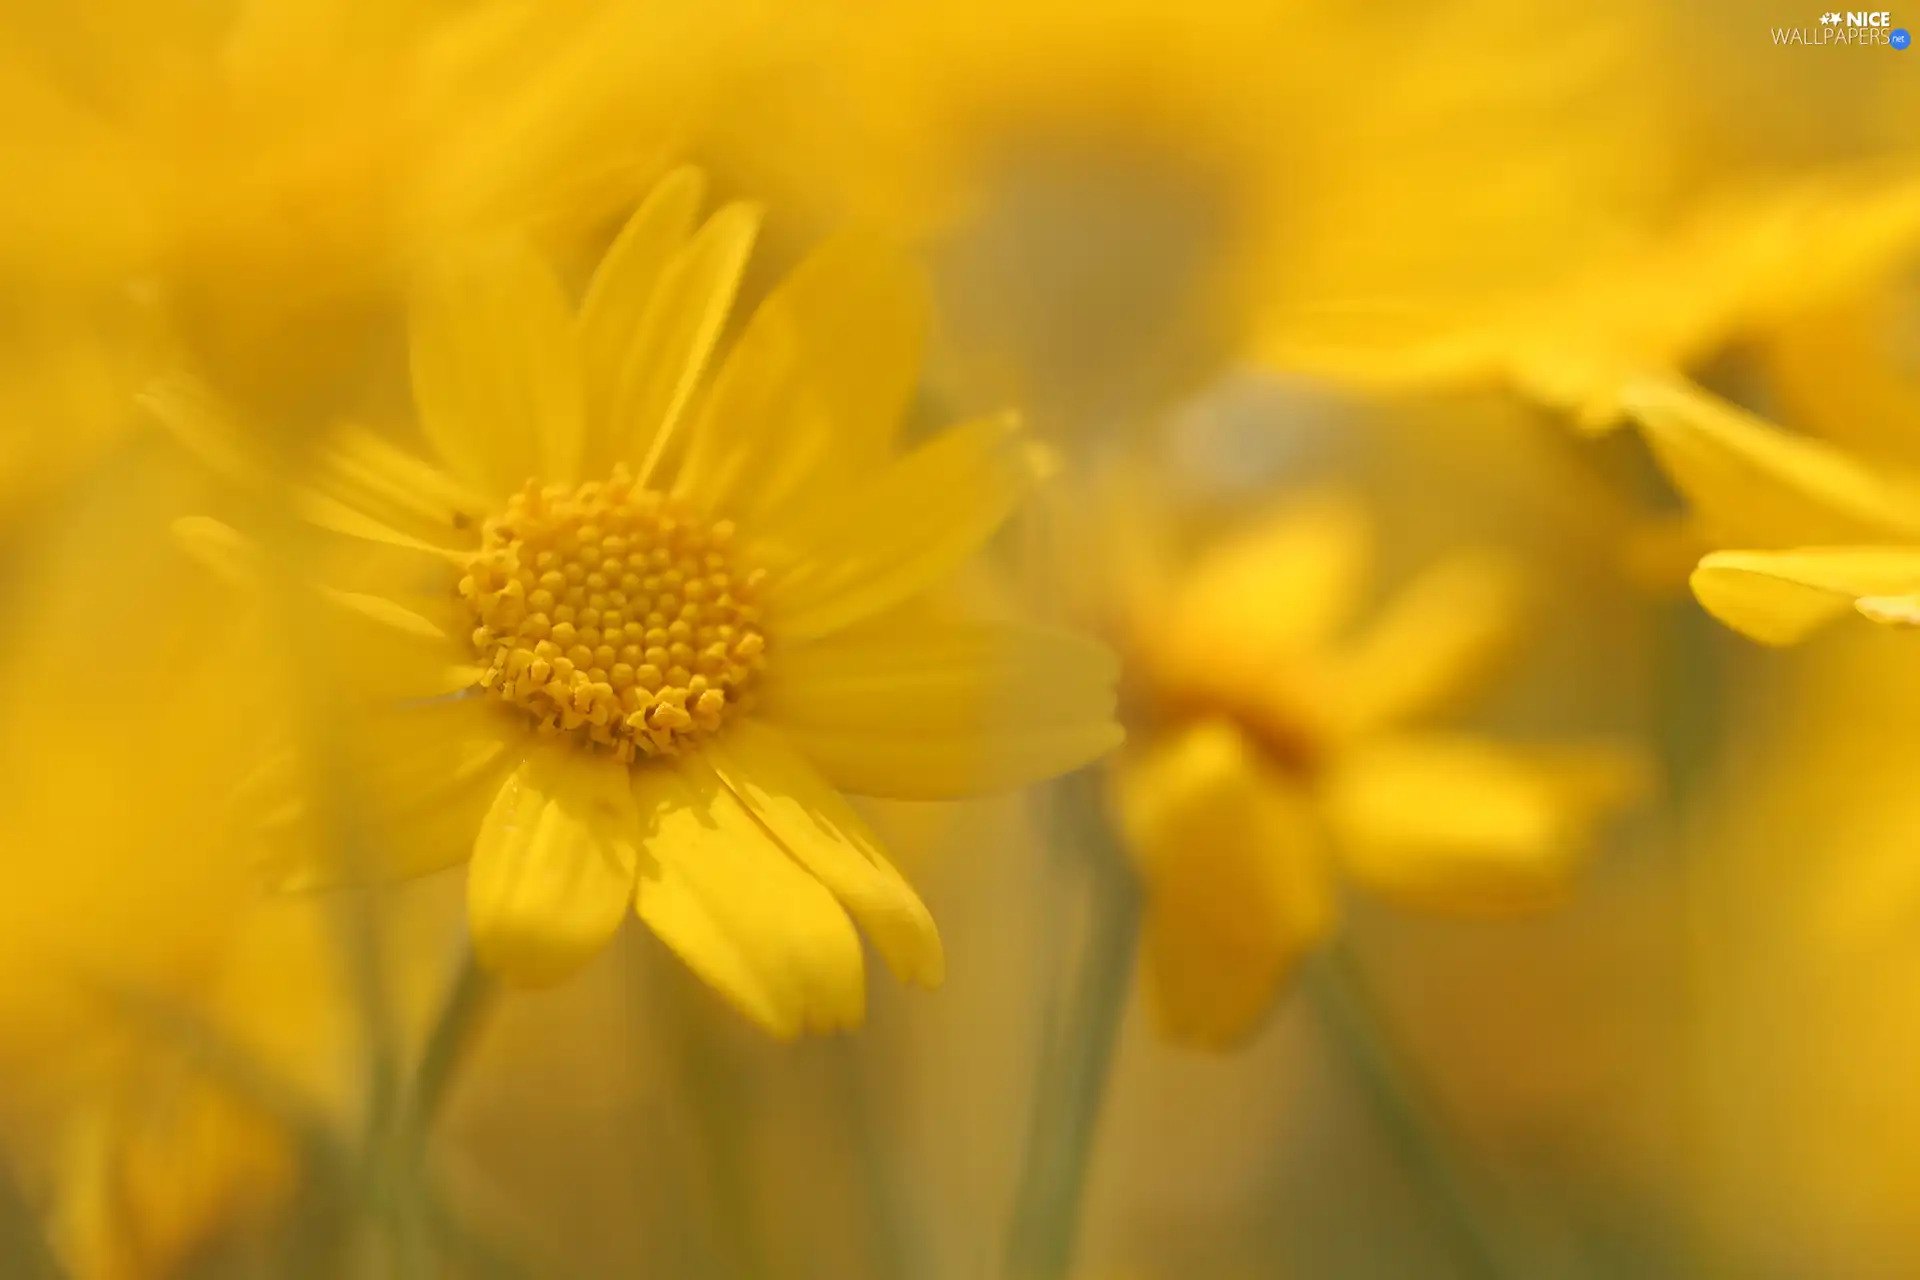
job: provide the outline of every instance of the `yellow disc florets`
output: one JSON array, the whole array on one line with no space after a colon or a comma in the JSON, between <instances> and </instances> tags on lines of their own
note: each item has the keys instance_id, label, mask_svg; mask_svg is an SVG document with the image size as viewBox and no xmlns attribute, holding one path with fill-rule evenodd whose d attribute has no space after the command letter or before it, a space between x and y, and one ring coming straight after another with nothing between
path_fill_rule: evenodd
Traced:
<instances>
[{"instance_id":1,"label":"yellow disc florets","mask_svg":"<svg viewBox=\"0 0 1920 1280\"><path fill-rule=\"evenodd\" d=\"M577 485L529 483L482 526L482 549L473 556L458 591L474 612L473 643L487 669L482 684L492 697L530 713L543 733L573 735L584 744L599 744L625 763L639 756L667 755L719 728L725 718L748 701L764 661L765 642L753 596L763 572L737 574L733 561L734 528L730 522L710 523L667 495L638 486L622 467L610 479Z\"/></svg>"}]
</instances>

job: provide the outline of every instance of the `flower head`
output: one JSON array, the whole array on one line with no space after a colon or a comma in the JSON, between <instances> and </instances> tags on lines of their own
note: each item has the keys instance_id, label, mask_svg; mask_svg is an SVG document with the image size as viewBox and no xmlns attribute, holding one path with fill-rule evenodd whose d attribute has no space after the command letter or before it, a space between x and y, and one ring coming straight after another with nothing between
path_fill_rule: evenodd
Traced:
<instances>
[{"instance_id":1,"label":"flower head","mask_svg":"<svg viewBox=\"0 0 1920 1280\"><path fill-rule=\"evenodd\" d=\"M1342 636L1364 581L1369 527L1361 507L1343 494L1302 495L1250 529L1216 542L1189 561L1150 553L1129 572L1119 625L1130 678L1127 711L1134 738L1115 770L1117 811L1146 886L1145 961L1150 991L1166 1030L1181 1038L1219 1044L1238 1040L1256 1026L1293 964L1337 927L1339 878L1418 909L1474 914L1533 909L1556 900L1574 869L1590 824L1641 786L1638 761L1616 748L1595 744L1526 749L1474 734L1414 727L1470 691L1510 639L1519 603L1517 568L1503 555L1470 551L1442 561L1413 580L1356 634Z\"/></svg>"},{"instance_id":2,"label":"flower head","mask_svg":"<svg viewBox=\"0 0 1920 1280\"><path fill-rule=\"evenodd\" d=\"M895 435L916 379L927 302L912 267L883 248L846 238L820 248L760 306L709 378L707 370L758 223L753 207L729 204L699 224L702 181L684 171L662 182L610 247L576 312L542 261L518 245L493 245L446 264L421 285L413 315L412 374L421 427L445 469L359 432L324 450L303 501L310 516L399 562L377 592L328 590L324 599L379 640L335 661L348 687L377 688L376 723L343 747L361 763L394 838L394 870L420 871L469 858L469 917L481 961L515 981L556 981L597 953L629 909L740 1010L777 1035L854 1024L863 1012L862 963L850 913L901 977L937 984L945 962L932 920L841 792L931 799L1011 786L1073 768L1112 747L1113 661L1096 646L1066 633L947 617L926 597L997 529L1035 478L1036 456L1004 415L957 427L903 452ZM200 522L182 531L217 558L233 550Z\"/></svg>"},{"instance_id":3,"label":"flower head","mask_svg":"<svg viewBox=\"0 0 1920 1280\"><path fill-rule=\"evenodd\" d=\"M1483 0L1412 15L1386 39L1378 16L1331 6L1215 0L1177 6L1131 0L1103 5L1096 23L1075 0L935 0L909 6L848 0L780 14L762 56L781 73L758 72L735 98L763 158L805 150L804 174L834 202L943 245L951 270L953 329L964 372L993 383L1010 382L1073 431L1137 415L1243 356L1288 367L1397 371L1447 334L1580 273L1618 241L1621 225L1660 209L1671 130L1658 127L1656 95L1621 86L1644 70L1651 37L1639 8L1578 6L1546 38L1510 0Z\"/></svg>"},{"instance_id":4,"label":"flower head","mask_svg":"<svg viewBox=\"0 0 1920 1280\"><path fill-rule=\"evenodd\" d=\"M1920 237L1920 182L1910 165L1843 167L1775 185L1758 197L1698 202L1676 226L1652 222L1632 230L1582 264L1539 287L1475 298L1458 307L1403 306L1392 299L1331 317L1321 330L1276 335L1270 358L1365 384L1498 383L1568 414L1586 431L1608 431L1634 415L1627 400L1636 382L1675 376L1745 338L1765 335L1783 318L1835 305L1913 250Z\"/></svg>"},{"instance_id":5,"label":"flower head","mask_svg":"<svg viewBox=\"0 0 1920 1280\"><path fill-rule=\"evenodd\" d=\"M194 365L274 426L307 425L341 390L330 382L390 315L397 290L419 253L444 237L487 228L576 229L612 214L658 169L685 82L656 50L677 47L681 66L697 61L687 32L655 7L613 6L594 0L537 6L370 0L290 0L222 6L83 0L73 4L16 6L0 23L0 173L17 196L0 215L0 272L105 294L132 284L167 316Z\"/></svg>"},{"instance_id":6,"label":"flower head","mask_svg":"<svg viewBox=\"0 0 1920 1280\"><path fill-rule=\"evenodd\" d=\"M163 991L131 988L105 998L119 1018L81 1054L70 1054L38 1122L47 1132L31 1159L50 1189L49 1236L76 1276L89 1280L119 1280L190 1272L197 1260L281 1228L294 1195L305 1192L304 1212L321 1213L340 1171L319 1158L318 1146L338 1144L327 1156L339 1162L374 1104L365 1069L371 1035L339 916L322 901L284 897L262 900L207 926L217 939L218 961L197 983ZM379 948L403 1041L412 1043L430 1008L451 902L442 895L414 895L389 903Z\"/></svg>"}]
</instances>

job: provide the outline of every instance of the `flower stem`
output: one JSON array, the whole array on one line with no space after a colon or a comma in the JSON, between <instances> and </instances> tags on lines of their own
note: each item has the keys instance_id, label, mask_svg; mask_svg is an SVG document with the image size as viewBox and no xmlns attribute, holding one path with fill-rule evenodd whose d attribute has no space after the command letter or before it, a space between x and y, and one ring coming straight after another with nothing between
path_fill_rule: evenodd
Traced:
<instances>
[{"instance_id":1,"label":"flower stem","mask_svg":"<svg viewBox=\"0 0 1920 1280\"><path fill-rule=\"evenodd\" d=\"M58 1280L66 1274L56 1261L43 1233L39 1215L15 1180L12 1170L5 1161L0 1161L0 1267L5 1267L0 1273L23 1280Z\"/></svg>"},{"instance_id":2,"label":"flower stem","mask_svg":"<svg viewBox=\"0 0 1920 1280\"><path fill-rule=\"evenodd\" d=\"M1054 843L1057 857L1074 865L1087 885L1089 921L1084 949L1065 999L1050 1009L1032 1101L1027 1143L1006 1245L1004 1274L1011 1280L1058 1280L1069 1273L1080 1224L1081 1206L1093 1143L1131 983L1139 924L1139 894L1131 871L1108 826L1100 800L1100 774L1085 770L1058 783L1060 827Z\"/></svg>"},{"instance_id":3,"label":"flower stem","mask_svg":"<svg viewBox=\"0 0 1920 1280\"><path fill-rule=\"evenodd\" d=\"M495 989L463 939L445 994L396 1114L381 1122L377 1116L366 1154L362 1192L385 1234L394 1273L403 1280L425 1280L442 1270L451 1240L445 1215L437 1216L426 1156L427 1141L462 1066L469 1060Z\"/></svg>"},{"instance_id":4,"label":"flower stem","mask_svg":"<svg viewBox=\"0 0 1920 1280\"><path fill-rule=\"evenodd\" d=\"M495 985L477 963L470 946L463 943L455 971L415 1071L411 1091L411 1124L422 1137L434 1124L461 1066L467 1059L495 996Z\"/></svg>"},{"instance_id":5,"label":"flower stem","mask_svg":"<svg viewBox=\"0 0 1920 1280\"><path fill-rule=\"evenodd\" d=\"M1462 1275L1497 1280L1513 1274L1470 1170L1460 1161L1438 1105L1398 1046L1355 958L1337 938L1307 969L1304 985L1329 1041L1340 1051L1366 1098L1383 1134L1429 1206Z\"/></svg>"},{"instance_id":6,"label":"flower stem","mask_svg":"<svg viewBox=\"0 0 1920 1280\"><path fill-rule=\"evenodd\" d=\"M865 1244L869 1273L873 1280L902 1280L925 1273L925 1268L914 1261L916 1250L904 1196L898 1179L889 1173L872 1090L852 1045L844 1040L828 1044L832 1096L847 1136L852 1160L865 1205Z\"/></svg>"}]
</instances>

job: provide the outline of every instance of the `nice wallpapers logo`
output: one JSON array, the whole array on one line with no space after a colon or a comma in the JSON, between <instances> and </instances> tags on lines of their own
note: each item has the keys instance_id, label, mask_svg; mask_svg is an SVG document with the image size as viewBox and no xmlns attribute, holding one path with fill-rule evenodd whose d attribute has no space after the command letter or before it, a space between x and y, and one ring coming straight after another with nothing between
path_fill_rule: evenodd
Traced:
<instances>
[{"instance_id":1,"label":"nice wallpapers logo","mask_svg":"<svg viewBox=\"0 0 1920 1280\"><path fill-rule=\"evenodd\" d=\"M1822 14L1817 26L1791 28L1777 27L1770 29L1774 45L1858 47L1884 46L1898 51L1907 49L1911 41L1909 30L1892 26L1892 13L1884 11L1847 12L1828 11Z\"/></svg>"}]
</instances>

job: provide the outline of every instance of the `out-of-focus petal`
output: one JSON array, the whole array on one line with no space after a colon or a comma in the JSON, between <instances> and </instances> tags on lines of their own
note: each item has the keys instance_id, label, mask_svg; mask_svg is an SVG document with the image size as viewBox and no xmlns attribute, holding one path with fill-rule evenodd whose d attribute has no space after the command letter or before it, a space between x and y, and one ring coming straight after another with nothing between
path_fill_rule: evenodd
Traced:
<instances>
[{"instance_id":1,"label":"out-of-focus petal","mask_svg":"<svg viewBox=\"0 0 1920 1280\"><path fill-rule=\"evenodd\" d=\"M1412 907L1475 914L1531 909L1551 903L1561 894L1578 864L1592 822L1645 787L1645 767L1630 753L1606 747L1525 753L1476 737L1411 734L1369 742L1343 754L1331 767L1323 788L1323 810L1343 865L1359 883Z\"/></svg>"},{"instance_id":2,"label":"out-of-focus petal","mask_svg":"<svg viewBox=\"0 0 1920 1280\"><path fill-rule=\"evenodd\" d=\"M1341 725L1352 733L1442 710L1474 691L1487 671L1510 646L1520 620L1521 570L1513 558L1496 553L1474 553L1448 558L1428 569L1397 594L1352 644L1332 659L1337 692L1330 702Z\"/></svg>"},{"instance_id":3,"label":"out-of-focus petal","mask_svg":"<svg viewBox=\"0 0 1920 1280\"><path fill-rule=\"evenodd\" d=\"M1329 491L1301 497L1285 505L1264 522L1220 542L1200 558L1168 604L1163 626L1213 650L1223 645L1259 664L1269 664L1276 655L1317 648L1347 621L1366 586L1372 547L1371 527L1363 505L1352 495Z\"/></svg>"},{"instance_id":4,"label":"out-of-focus petal","mask_svg":"<svg viewBox=\"0 0 1920 1280\"><path fill-rule=\"evenodd\" d=\"M484 499L438 468L416 458L367 428L350 425L335 430L316 448L311 459L311 486L319 497L329 499L403 535L438 547L468 549L475 544L478 521L487 507Z\"/></svg>"},{"instance_id":5,"label":"out-of-focus petal","mask_svg":"<svg viewBox=\"0 0 1920 1280\"><path fill-rule=\"evenodd\" d=\"M464 483L497 502L533 477L564 481L576 479L583 439L582 383L574 316L552 271L528 245L508 242L460 254L427 270L416 288L411 307L411 357L414 396L423 432Z\"/></svg>"},{"instance_id":6,"label":"out-of-focus petal","mask_svg":"<svg viewBox=\"0 0 1920 1280\"><path fill-rule=\"evenodd\" d=\"M731 310L741 276L759 230L762 214L757 206L737 202L718 209L666 264L643 307L636 298L624 298L617 303L619 319L636 324L625 331L601 334L605 364L600 371L605 417L607 462L628 461L642 480L654 483L654 473L677 430ZM633 278L609 283L608 289L639 288L645 282ZM603 312L615 309L611 297L603 303Z\"/></svg>"},{"instance_id":7,"label":"out-of-focus petal","mask_svg":"<svg viewBox=\"0 0 1920 1280\"><path fill-rule=\"evenodd\" d=\"M278 890L312 890L358 879L422 876L457 864L472 856L476 836L507 779L525 760L531 737L479 697L442 698L356 714L355 731L343 744L345 757L336 779L344 794L317 785L301 756L286 750L267 753L243 781L238 796L242 810L257 822L263 873ZM371 835L372 846L343 849L332 838L339 821L326 807L335 803L349 806Z\"/></svg>"},{"instance_id":8,"label":"out-of-focus petal","mask_svg":"<svg viewBox=\"0 0 1920 1280\"><path fill-rule=\"evenodd\" d=\"M790 528L763 530L775 554L794 558L768 582L762 597L769 619L783 640L802 641L825 635L903 605L958 569L1004 522L1037 477L1038 463L1015 418L1003 415L952 428L886 468L833 509Z\"/></svg>"},{"instance_id":9,"label":"out-of-focus petal","mask_svg":"<svg viewBox=\"0 0 1920 1280\"><path fill-rule=\"evenodd\" d=\"M1648 379L1630 386L1625 403L1675 484L1696 507L1709 531L1722 542L1771 549L1795 546L1920 541L1920 480L1888 468L1873 468L1820 441L1789 434L1689 384Z\"/></svg>"},{"instance_id":10,"label":"out-of-focus petal","mask_svg":"<svg viewBox=\"0 0 1920 1280\"><path fill-rule=\"evenodd\" d=\"M1150 999L1166 1031L1179 1038L1222 1047L1242 1039L1256 1027L1293 965L1330 930L1337 908L1310 802L1300 790L1261 767L1251 746L1225 722L1205 722L1122 763L1116 778L1118 812L1147 895L1142 947Z\"/></svg>"},{"instance_id":11,"label":"out-of-focus petal","mask_svg":"<svg viewBox=\"0 0 1920 1280\"><path fill-rule=\"evenodd\" d=\"M594 271L581 307L580 326L588 428L587 472L595 475L609 467L616 430L615 405L632 349L645 328L648 313L660 285L691 234L706 190L705 176L697 169L681 168L661 179L614 239Z\"/></svg>"},{"instance_id":12,"label":"out-of-focus petal","mask_svg":"<svg viewBox=\"0 0 1920 1280\"><path fill-rule=\"evenodd\" d=\"M943 622L904 611L780 653L780 661L770 666L758 710L836 785L852 793L906 799L950 799L1018 786L1068 771L1116 746L1121 735L1114 718L1117 662L1106 648L1072 633L1027 625Z\"/></svg>"},{"instance_id":13,"label":"out-of-focus petal","mask_svg":"<svg viewBox=\"0 0 1920 1280\"><path fill-rule=\"evenodd\" d=\"M928 286L915 266L900 252L863 238L848 235L817 248L758 309L717 378L676 487L704 509L728 514L758 528L844 497L848 487L883 466L918 378L931 305Z\"/></svg>"}]
</instances>

